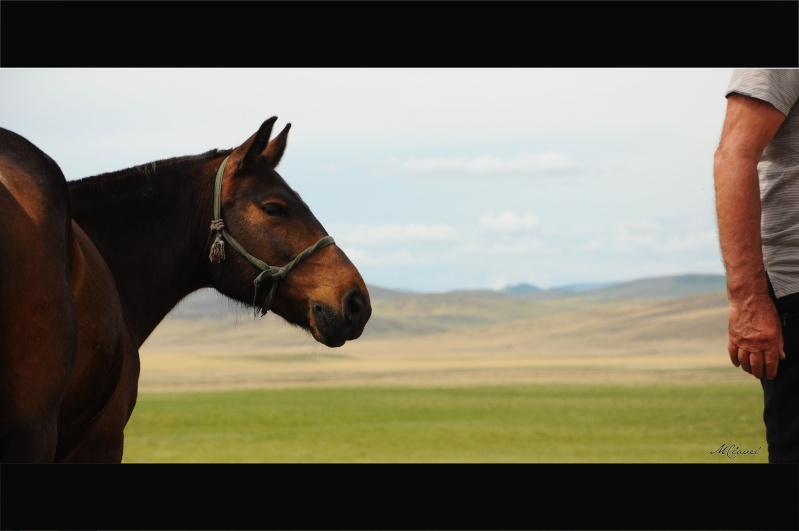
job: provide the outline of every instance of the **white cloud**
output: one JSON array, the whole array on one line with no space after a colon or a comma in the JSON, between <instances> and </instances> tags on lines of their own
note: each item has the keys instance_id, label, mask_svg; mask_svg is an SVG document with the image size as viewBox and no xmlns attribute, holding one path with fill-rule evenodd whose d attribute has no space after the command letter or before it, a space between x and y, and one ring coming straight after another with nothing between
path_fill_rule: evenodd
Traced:
<instances>
[{"instance_id":1,"label":"white cloud","mask_svg":"<svg viewBox=\"0 0 799 531\"><path fill-rule=\"evenodd\" d=\"M507 232L528 232L536 229L539 225L539 219L535 214L528 212L521 214L511 211L503 211L498 213L488 212L479 219L479 225L484 228L496 231Z\"/></svg>"},{"instance_id":2,"label":"white cloud","mask_svg":"<svg viewBox=\"0 0 799 531\"><path fill-rule=\"evenodd\" d=\"M568 154L559 152L544 152L535 154L521 154L513 157L503 158L488 155L484 155L472 158L460 157L443 157L413 158L402 160L395 158L387 158L377 162L362 161L367 164L376 164L381 170L406 174L425 175L437 174L442 175L470 175L477 176L486 175L491 176L512 175L517 176L522 175L562 174L573 172L579 169L579 165Z\"/></svg>"},{"instance_id":3,"label":"white cloud","mask_svg":"<svg viewBox=\"0 0 799 531\"><path fill-rule=\"evenodd\" d=\"M380 268L409 265L415 263L415 259L413 253L407 249L399 249L384 253L373 252L363 248L355 247L345 247L344 252L353 263L359 268L374 267Z\"/></svg>"},{"instance_id":4,"label":"white cloud","mask_svg":"<svg viewBox=\"0 0 799 531\"><path fill-rule=\"evenodd\" d=\"M695 232L677 237L668 238L660 247L662 252L670 254L679 254L700 251L713 250L714 252L718 250L718 239L716 230L706 230Z\"/></svg>"},{"instance_id":5,"label":"white cloud","mask_svg":"<svg viewBox=\"0 0 799 531\"><path fill-rule=\"evenodd\" d=\"M394 244L402 242L410 242L415 243L452 241L458 239L458 231L452 226L442 224L432 225L410 223L402 225L398 224L382 225L356 224L343 224L331 225L329 233L336 234L335 238L348 246L360 246L378 244Z\"/></svg>"},{"instance_id":6,"label":"white cloud","mask_svg":"<svg viewBox=\"0 0 799 531\"><path fill-rule=\"evenodd\" d=\"M579 250L583 252L590 253L599 252L607 249L607 245L605 240L601 238L593 238L586 243L580 246Z\"/></svg>"},{"instance_id":7,"label":"white cloud","mask_svg":"<svg viewBox=\"0 0 799 531\"><path fill-rule=\"evenodd\" d=\"M573 228L574 234L597 234L601 233L605 230L602 226L586 225L578 225Z\"/></svg>"},{"instance_id":8,"label":"white cloud","mask_svg":"<svg viewBox=\"0 0 799 531\"><path fill-rule=\"evenodd\" d=\"M660 256L672 256L677 257L687 254L704 254L708 252L716 252L718 247L717 233L715 228L692 229L688 230L684 227L678 227L666 226L647 221L627 221L619 223L614 238L615 248L619 251L629 253L643 253Z\"/></svg>"},{"instance_id":9,"label":"white cloud","mask_svg":"<svg viewBox=\"0 0 799 531\"><path fill-rule=\"evenodd\" d=\"M484 255L487 259L498 256L506 256L521 259L527 256L535 256L535 253L545 250L543 241L537 239L535 240L521 239L510 243L494 242L483 242L480 246L480 248L476 250L475 255L480 254Z\"/></svg>"},{"instance_id":10,"label":"white cloud","mask_svg":"<svg viewBox=\"0 0 799 531\"><path fill-rule=\"evenodd\" d=\"M404 173L413 173L417 174L430 173L450 173L460 171L464 171L468 165L468 161L463 158L414 158L403 161L392 159L387 159L383 161L383 165L389 168L396 169Z\"/></svg>"},{"instance_id":11,"label":"white cloud","mask_svg":"<svg viewBox=\"0 0 799 531\"><path fill-rule=\"evenodd\" d=\"M479 157L469 161L466 169L467 173L482 174L512 174L543 173L559 173L577 170L577 164L566 153L546 152L537 154L522 154L508 159L504 159L488 156Z\"/></svg>"}]
</instances>

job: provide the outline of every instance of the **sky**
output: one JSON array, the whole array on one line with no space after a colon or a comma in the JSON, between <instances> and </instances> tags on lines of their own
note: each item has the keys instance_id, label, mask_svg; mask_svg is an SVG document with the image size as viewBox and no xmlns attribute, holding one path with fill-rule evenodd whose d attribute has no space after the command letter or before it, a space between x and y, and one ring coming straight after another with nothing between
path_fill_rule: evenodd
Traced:
<instances>
[{"instance_id":1,"label":"sky","mask_svg":"<svg viewBox=\"0 0 799 531\"><path fill-rule=\"evenodd\" d=\"M55 160L69 181L171 157L235 147L252 135L266 118L277 116L274 132L291 122L288 145L277 171L297 191L370 285L419 292L443 292L462 289L500 289L525 282L543 289L586 283L608 283L679 274L723 274L714 207L712 166L726 107L724 93L732 73L730 68L274 68L78 69L0 68L0 126L25 136Z\"/></svg>"}]
</instances>

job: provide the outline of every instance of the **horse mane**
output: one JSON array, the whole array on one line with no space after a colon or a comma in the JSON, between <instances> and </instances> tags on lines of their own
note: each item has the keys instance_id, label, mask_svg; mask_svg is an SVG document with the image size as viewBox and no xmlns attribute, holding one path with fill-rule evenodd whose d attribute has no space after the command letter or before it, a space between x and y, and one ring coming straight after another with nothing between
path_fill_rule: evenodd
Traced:
<instances>
[{"instance_id":1,"label":"horse mane","mask_svg":"<svg viewBox=\"0 0 799 531\"><path fill-rule=\"evenodd\" d=\"M134 166L129 168L68 181L69 191L73 203L80 201L86 201L128 199L150 196L165 183L176 182L171 176L184 174L186 168L201 164L220 156L225 156L231 153L234 149L212 149L201 154L173 157ZM155 175L159 176L156 181Z\"/></svg>"}]
</instances>

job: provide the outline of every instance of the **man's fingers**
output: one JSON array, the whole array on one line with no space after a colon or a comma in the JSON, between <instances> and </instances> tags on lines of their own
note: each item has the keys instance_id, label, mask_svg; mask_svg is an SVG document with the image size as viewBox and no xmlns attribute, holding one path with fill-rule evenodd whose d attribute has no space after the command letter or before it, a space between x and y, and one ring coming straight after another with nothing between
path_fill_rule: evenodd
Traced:
<instances>
[{"instance_id":1,"label":"man's fingers","mask_svg":"<svg viewBox=\"0 0 799 531\"><path fill-rule=\"evenodd\" d=\"M743 349L739 348L737 354L738 365L746 372L752 374L752 369L750 359L750 353Z\"/></svg>"},{"instance_id":2,"label":"man's fingers","mask_svg":"<svg viewBox=\"0 0 799 531\"><path fill-rule=\"evenodd\" d=\"M728 352L732 363L735 367L739 367L740 363L738 357L738 346L731 341L728 341Z\"/></svg>"},{"instance_id":3,"label":"man's fingers","mask_svg":"<svg viewBox=\"0 0 799 531\"><path fill-rule=\"evenodd\" d=\"M750 352L744 349L737 349L737 357L739 365L744 371L751 374L759 379L766 378L770 380L776 376L780 359L784 359L784 350L773 349L766 351L762 351Z\"/></svg>"},{"instance_id":4,"label":"man's fingers","mask_svg":"<svg viewBox=\"0 0 799 531\"><path fill-rule=\"evenodd\" d=\"M750 373L754 376L759 379L763 378L765 374L765 357L764 352L760 351L755 352L749 352L749 359Z\"/></svg>"},{"instance_id":5,"label":"man's fingers","mask_svg":"<svg viewBox=\"0 0 799 531\"><path fill-rule=\"evenodd\" d=\"M776 375L778 370L779 360L784 358L785 355L782 349L778 350L774 349L765 352L765 377L769 380L773 379Z\"/></svg>"},{"instance_id":6,"label":"man's fingers","mask_svg":"<svg viewBox=\"0 0 799 531\"><path fill-rule=\"evenodd\" d=\"M762 351L758 352L746 352L746 366L744 370L759 380L763 375L765 368L764 364L765 358ZM741 365L743 366L745 362L741 361ZM739 353L738 355L740 360L741 353Z\"/></svg>"}]
</instances>

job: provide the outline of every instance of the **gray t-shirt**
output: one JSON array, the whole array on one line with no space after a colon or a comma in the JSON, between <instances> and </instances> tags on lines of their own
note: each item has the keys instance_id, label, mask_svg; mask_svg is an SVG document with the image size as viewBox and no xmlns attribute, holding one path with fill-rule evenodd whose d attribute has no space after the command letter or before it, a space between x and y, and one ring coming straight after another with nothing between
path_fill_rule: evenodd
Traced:
<instances>
[{"instance_id":1,"label":"gray t-shirt","mask_svg":"<svg viewBox=\"0 0 799 531\"><path fill-rule=\"evenodd\" d=\"M799 69L735 69L725 96L733 92L767 101L787 117L765 149L758 166L761 206L761 233L765 268L778 298L799 292L799 104Z\"/></svg>"}]
</instances>

